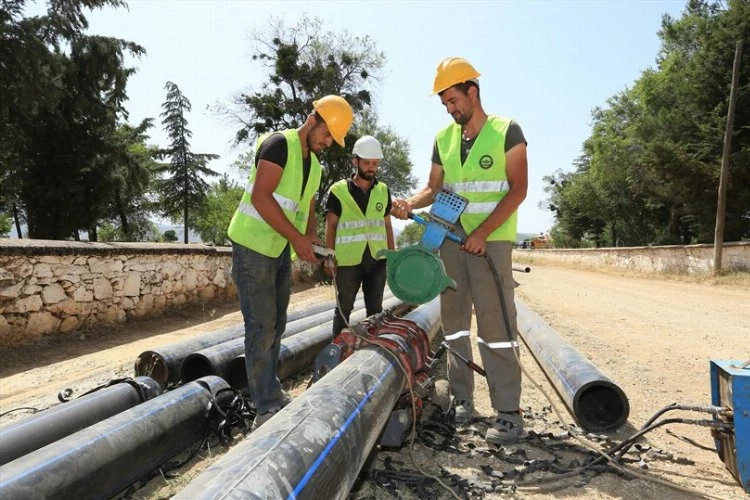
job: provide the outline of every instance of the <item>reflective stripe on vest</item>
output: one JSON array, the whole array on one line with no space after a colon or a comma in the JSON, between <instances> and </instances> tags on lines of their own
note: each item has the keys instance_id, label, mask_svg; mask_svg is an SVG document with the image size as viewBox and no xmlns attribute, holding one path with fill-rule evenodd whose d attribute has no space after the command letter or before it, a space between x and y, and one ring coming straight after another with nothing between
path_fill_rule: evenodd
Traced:
<instances>
[{"instance_id":1,"label":"reflective stripe on vest","mask_svg":"<svg viewBox=\"0 0 750 500\"><path fill-rule=\"evenodd\" d=\"M444 174L444 186L469 200L469 204L461 215L461 224L468 234L478 227L492 212L510 188L505 167L505 136L511 119L490 115L477 137L464 163L461 163L461 126L453 123L441 130L436 137L436 143L443 166ZM506 221L489 235L488 241L516 241L517 211L514 211Z\"/></svg>"},{"instance_id":2,"label":"reflective stripe on vest","mask_svg":"<svg viewBox=\"0 0 750 500\"><path fill-rule=\"evenodd\" d=\"M385 227L385 210L388 200L388 191L386 185L380 181L372 186L365 214L361 209L349 192L347 179L336 182L329 191L341 202L341 214L337 225L335 243L336 259L339 265L346 266L353 266L361 263L365 247L369 246L370 253L375 258L380 249L387 249L387 235Z\"/></svg>"},{"instance_id":3,"label":"reflective stripe on vest","mask_svg":"<svg viewBox=\"0 0 750 500\"><path fill-rule=\"evenodd\" d=\"M301 142L297 131L293 129L280 132L285 136L287 143L287 160L279 184L272 195L280 206L284 214L300 233L305 234L311 201L319 188L321 176L321 167L315 155L311 151L311 167L304 193L302 189L303 175ZM257 210L252 204L252 192L257 171L257 164L250 173L246 187L239 205L228 228L228 235L231 240L264 255L271 257L278 257L289 242L269 225L268 225ZM256 151L267 137L265 135L256 142Z\"/></svg>"}]
</instances>

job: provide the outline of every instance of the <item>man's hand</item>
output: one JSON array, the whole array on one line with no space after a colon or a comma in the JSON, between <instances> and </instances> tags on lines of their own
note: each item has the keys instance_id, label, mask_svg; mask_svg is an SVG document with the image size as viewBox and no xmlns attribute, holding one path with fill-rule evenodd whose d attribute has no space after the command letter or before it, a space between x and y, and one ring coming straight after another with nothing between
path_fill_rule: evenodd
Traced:
<instances>
[{"instance_id":1,"label":"man's hand","mask_svg":"<svg viewBox=\"0 0 750 500\"><path fill-rule=\"evenodd\" d=\"M390 216L391 215L399 219L405 220L409 218L409 216L413 209L411 203L407 200L397 199L393 200L390 212Z\"/></svg>"},{"instance_id":2,"label":"man's hand","mask_svg":"<svg viewBox=\"0 0 750 500\"><path fill-rule=\"evenodd\" d=\"M298 234L293 240L289 240L295 252L300 259L307 262L315 263L319 261L313 250L312 244L324 245L316 235L306 235Z\"/></svg>"},{"instance_id":3,"label":"man's hand","mask_svg":"<svg viewBox=\"0 0 750 500\"><path fill-rule=\"evenodd\" d=\"M487 239L487 235L478 228L465 239L464 243L461 247L461 249L469 253L480 256L484 255L486 251Z\"/></svg>"}]
</instances>

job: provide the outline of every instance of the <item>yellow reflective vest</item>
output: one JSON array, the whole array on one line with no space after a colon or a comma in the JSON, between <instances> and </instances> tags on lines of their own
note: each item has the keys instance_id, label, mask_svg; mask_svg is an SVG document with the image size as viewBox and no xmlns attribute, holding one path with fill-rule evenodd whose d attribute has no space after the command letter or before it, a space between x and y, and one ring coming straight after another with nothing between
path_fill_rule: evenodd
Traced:
<instances>
[{"instance_id":1,"label":"yellow reflective vest","mask_svg":"<svg viewBox=\"0 0 750 500\"><path fill-rule=\"evenodd\" d=\"M505 166L505 136L512 119L490 115L477 137L464 163L461 163L461 149L462 131L460 125L453 123L441 130L436 137L436 143L444 172L444 187L468 199L469 203L461 216L460 221L468 235L487 218L510 189ZM487 241L515 241L517 230L517 211L514 211L508 219L488 236Z\"/></svg>"},{"instance_id":2,"label":"yellow reflective vest","mask_svg":"<svg viewBox=\"0 0 750 500\"><path fill-rule=\"evenodd\" d=\"M291 129L280 132L285 136L287 144L287 161L280 182L273 194L287 218L301 234L306 234L310 203L320 186L321 174L321 166L316 156L311 151L311 168L304 192L302 192L303 172L301 143L297 130ZM251 171L248 182L239 205L234 214L228 229L228 236L232 241L269 257L278 257L289 242L268 224L252 204L251 197L253 185L257 172L257 164ZM255 144L257 149L268 136L264 136Z\"/></svg>"},{"instance_id":3,"label":"yellow reflective vest","mask_svg":"<svg viewBox=\"0 0 750 500\"><path fill-rule=\"evenodd\" d=\"M329 191L340 200L342 209L336 231L335 248L337 264L341 266L352 266L360 264L366 245L369 246L370 253L375 259L379 250L387 248L387 236L384 219L388 200L388 191L385 183L379 182L372 186L366 212L364 213L351 195L348 188L348 181L344 179L334 184Z\"/></svg>"}]
</instances>

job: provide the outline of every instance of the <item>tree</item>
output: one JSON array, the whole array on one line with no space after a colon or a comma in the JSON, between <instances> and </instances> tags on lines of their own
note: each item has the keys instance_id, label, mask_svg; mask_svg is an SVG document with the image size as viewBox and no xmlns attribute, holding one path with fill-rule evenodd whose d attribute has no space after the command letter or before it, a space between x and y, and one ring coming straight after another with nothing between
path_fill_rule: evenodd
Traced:
<instances>
[{"instance_id":1,"label":"tree","mask_svg":"<svg viewBox=\"0 0 750 500\"><path fill-rule=\"evenodd\" d=\"M243 194L244 189L229 179L225 173L218 182L211 185L206 196L205 202L195 215L194 228L203 242L209 242L214 245L225 245L229 244L227 229Z\"/></svg>"},{"instance_id":2,"label":"tree","mask_svg":"<svg viewBox=\"0 0 750 500\"><path fill-rule=\"evenodd\" d=\"M182 93L177 85L168 81L165 86L167 93L167 99L162 105L163 112L161 114L163 126L171 142L170 147L163 151L163 155L171 158L170 163L157 167L157 173L168 174L166 178L159 180L158 185L161 196L160 202L163 213L173 221L181 220L184 226L184 243L188 243L189 228L193 227L188 215L193 211L199 210L204 201L208 184L201 176L215 176L220 175L206 166L209 161L220 157L214 154L194 153L190 150L190 138L193 134L187 127L186 113L191 112L191 103Z\"/></svg>"},{"instance_id":3,"label":"tree","mask_svg":"<svg viewBox=\"0 0 750 500\"><path fill-rule=\"evenodd\" d=\"M549 204L556 208L557 229L574 239L588 233L587 226L603 224L602 241L613 245L623 241L633 245L656 243L703 243L713 241L718 180L735 44L738 38L750 43L750 3L746 1L710 2L703 0L690 0L680 20L664 16L660 33L662 46L657 59L657 68L645 70L634 86L609 99L606 107L594 109L592 134L583 145L588 167L555 180L560 181L550 191ZM734 132L730 179L727 194L726 238L733 241L750 236L750 128L739 126ZM739 91L736 123L750 123L750 87L744 84ZM750 63L742 64L742 82L750 79Z\"/></svg>"},{"instance_id":4,"label":"tree","mask_svg":"<svg viewBox=\"0 0 750 500\"><path fill-rule=\"evenodd\" d=\"M157 166L156 158L161 154L158 148L147 144L148 136L145 132L153 126L153 119L147 118L135 127L125 124L118 126L112 141L113 147L109 157L113 164L111 197L105 215L109 219L116 220L116 228L120 239L127 241L142 241L152 235L152 224L148 217L155 209L154 203L148 197L153 183Z\"/></svg>"},{"instance_id":5,"label":"tree","mask_svg":"<svg viewBox=\"0 0 750 500\"><path fill-rule=\"evenodd\" d=\"M11 218L2 212L0 212L0 236L5 235L11 231L12 227L12 223Z\"/></svg>"},{"instance_id":6,"label":"tree","mask_svg":"<svg viewBox=\"0 0 750 500\"><path fill-rule=\"evenodd\" d=\"M0 75L0 166L0 178L9 188L0 193L0 202L11 208L18 221L22 215L26 218L29 235L36 238L62 239L77 235L80 228L93 229L101 217L111 191L111 163L106 157L111 146L108 142L115 130L118 117L127 117L123 105L127 97L125 91L127 80L135 70L124 66L124 54L139 56L145 52L143 48L131 42L102 36L88 36L83 33L88 24L82 9L125 5L121 0L59 0L51 3L47 15L22 18L25 0L5 0L0 15L0 59L4 62Z\"/></svg>"},{"instance_id":7,"label":"tree","mask_svg":"<svg viewBox=\"0 0 750 500\"><path fill-rule=\"evenodd\" d=\"M162 236L162 241L167 242L173 242L178 241L178 238L175 231L173 230L165 230Z\"/></svg>"},{"instance_id":8,"label":"tree","mask_svg":"<svg viewBox=\"0 0 750 500\"><path fill-rule=\"evenodd\" d=\"M355 124L345 139L349 148L361 134L371 133L382 141L386 152L380 175L395 194L402 194L415 186L415 179L409 174L408 143L386 127L379 127L372 106L371 86L385 61L385 57L370 37L356 37L345 31L336 33L323 31L322 20L306 18L290 28L282 20L272 19L269 32L254 34L254 49L253 60L264 64L271 74L258 92L238 95L229 107L221 108L220 112L236 120L240 125L235 138L237 143L251 142L268 132L300 127L313 109L312 101L328 94L341 95L350 103L355 113ZM335 145L320 153L319 158L325 168L317 198L322 201L333 183L350 175L352 171L350 152ZM319 202L318 209L322 210L323 204Z\"/></svg>"},{"instance_id":9,"label":"tree","mask_svg":"<svg viewBox=\"0 0 750 500\"><path fill-rule=\"evenodd\" d=\"M425 231L425 226L416 222L411 222L406 225L396 239L396 244L397 248L401 248L419 243Z\"/></svg>"}]
</instances>

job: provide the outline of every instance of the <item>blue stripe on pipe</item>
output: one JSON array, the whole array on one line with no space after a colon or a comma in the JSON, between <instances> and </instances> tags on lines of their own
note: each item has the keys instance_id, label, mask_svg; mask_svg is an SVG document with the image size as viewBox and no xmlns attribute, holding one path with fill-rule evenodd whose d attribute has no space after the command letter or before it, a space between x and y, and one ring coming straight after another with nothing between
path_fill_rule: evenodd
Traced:
<instances>
[{"instance_id":1,"label":"blue stripe on pipe","mask_svg":"<svg viewBox=\"0 0 750 500\"><path fill-rule=\"evenodd\" d=\"M391 361L381 377L378 378L375 386L366 393L360 402L341 427L337 430L335 435L308 470L292 492L288 496L286 500L295 499L308 483L310 479L319 468L323 461L330 453L332 449L338 442L352 422L361 411L361 408L370 400L371 396L381 384L384 379L394 368Z\"/></svg>"},{"instance_id":2,"label":"blue stripe on pipe","mask_svg":"<svg viewBox=\"0 0 750 500\"><path fill-rule=\"evenodd\" d=\"M28 469L16 477L5 481L0 481L0 490L15 481L19 481L29 475L34 473L50 464L63 459L69 455L78 451L85 447L90 445L97 441L108 438L112 434L126 427L130 426L151 416L163 412L169 408L165 406L160 406L154 410L142 415L134 420L130 420L102 435L98 435L79 445L65 453L55 456L33 468ZM205 391L204 387L196 387L175 400L172 405L187 399L198 393Z\"/></svg>"}]
</instances>

